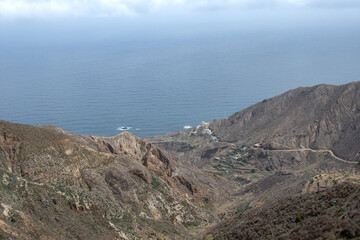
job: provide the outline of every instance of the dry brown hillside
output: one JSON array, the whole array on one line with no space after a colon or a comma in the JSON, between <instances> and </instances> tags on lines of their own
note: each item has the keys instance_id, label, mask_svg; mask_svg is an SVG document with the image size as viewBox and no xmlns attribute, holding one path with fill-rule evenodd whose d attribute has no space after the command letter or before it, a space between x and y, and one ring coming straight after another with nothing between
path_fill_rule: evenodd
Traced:
<instances>
[{"instance_id":1,"label":"dry brown hillside","mask_svg":"<svg viewBox=\"0 0 360 240\"><path fill-rule=\"evenodd\" d=\"M292 90L249 107L226 118L200 127L143 140L127 132L111 137L85 136L69 133L54 126L31 126L0 121L0 239L184 239L203 238L208 239L331 239L360 237L359 223L360 135L360 81L340 86L320 85Z\"/></svg>"},{"instance_id":2,"label":"dry brown hillside","mask_svg":"<svg viewBox=\"0 0 360 240\"><path fill-rule=\"evenodd\" d=\"M300 224L293 223L298 214L307 213L307 208L311 208L313 204L326 205L331 194L337 194L340 189L336 184L355 184L359 181L360 167L360 81L339 86L321 85L310 87L300 87L270 99L265 100L236 113L227 118L211 123L205 127L212 131L210 136L202 133L202 128L188 130L150 139L156 145L178 156L189 160L206 171L226 178L234 184L231 204L225 205L217 210L222 222L200 238L211 239L277 239L316 239L349 238L360 235L355 228L349 231L349 225L358 225L357 217L351 220L335 219L339 216L322 208L317 209L316 216L306 215L306 220ZM348 208L352 215L360 213L357 205L350 204ZM359 195L349 191L351 202ZM311 223L320 220L324 226ZM322 229L335 227L331 231ZM330 224L331 217L336 223ZM273 208L281 213L272 211ZM291 206L292 202L298 206Z\"/></svg>"},{"instance_id":3,"label":"dry brown hillside","mask_svg":"<svg viewBox=\"0 0 360 240\"><path fill-rule=\"evenodd\" d=\"M320 85L312 87L301 87L290 91L270 99L265 100L212 124L211 128L222 141L233 142L250 140L253 142L265 142L270 144L270 147L282 149L293 148L330 149L338 156L350 160L355 161L360 159L360 153L359 144L353 143L360 143L360 82L355 82L340 86L328 85Z\"/></svg>"},{"instance_id":4,"label":"dry brown hillside","mask_svg":"<svg viewBox=\"0 0 360 240\"><path fill-rule=\"evenodd\" d=\"M215 221L216 217L211 210L216 204L226 200L225 182L213 175L204 173L188 163L184 166L178 159L131 134L126 132L113 137L82 136L68 133L54 126L42 126L36 127L0 121L0 239L187 239L192 238L190 228L194 225L206 225Z\"/></svg>"},{"instance_id":5,"label":"dry brown hillside","mask_svg":"<svg viewBox=\"0 0 360 240\"><path fill-rule=\"evenodd\" d=\"M216 226L211 232L207 234L207 239L231 240L236 239L322 239L357 239L360 235L360 184L342 183L328 189L303 195L299 194L284 198L278 201L263 205L262 207L249 209L238 214L230 220Z\"/></svg>"}]
</instances>

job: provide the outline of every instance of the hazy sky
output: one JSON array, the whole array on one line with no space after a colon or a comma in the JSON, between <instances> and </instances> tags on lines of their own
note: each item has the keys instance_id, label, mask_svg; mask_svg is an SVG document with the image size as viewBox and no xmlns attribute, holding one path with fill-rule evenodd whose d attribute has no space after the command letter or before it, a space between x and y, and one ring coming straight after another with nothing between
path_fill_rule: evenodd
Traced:
<instances>
[{"instance_id":1,"label":"hazy sky","mask_svg":"<svg viewBox=\"0 0 360 240\"><path fill-rule=\"evenodd\" d=\"M243 10L247 10L267 8L286 9L328 8L332 9L337 8L360 8L360 0L0 0L0 18L5 19L32 18L84 17L110 17L127 16L134 17L149 14L168 14L173 12L180 13L188 13L210 11Z\"/></svg>"},{"instance_id":2,"label":"hazy sky","mask_svg":"<svg viewBox=\"0 0 360 240\"><path fill-rule=\"evenodd\" d=\"M177 38L177 36L190 36L194 37L207 35L219 36L247 31L285 31L293 29L326 29L333 28L358 30L360 26L360 0L0 0L0 49L12 47L23 44L45 44L72 42L76 39L80 42L107 39L123 39Z\"/></svg>"}]
</instances>

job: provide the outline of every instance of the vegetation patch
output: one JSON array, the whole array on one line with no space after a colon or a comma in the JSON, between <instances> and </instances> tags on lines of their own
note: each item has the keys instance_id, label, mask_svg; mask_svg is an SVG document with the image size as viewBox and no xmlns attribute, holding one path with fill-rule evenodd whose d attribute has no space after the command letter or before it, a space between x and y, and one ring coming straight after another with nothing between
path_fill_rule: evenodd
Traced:
<instances>
[{"instance_id":1,"label":"vegetation patch","mask_svg":"<svg viewBox=\"0 0 360 240\"><path fill-rule=\"evenodd\" d=\"M195 232L199 229L201 228L201 221L199 220L193 220L195 221L183 223L183 225L190 233L194 233Z\"/></svg>"},{"instance_id":2,"label":"vegetation patch","mask_svg":"<svg viewBox=\"0 0 360 240\"><path fill-rule=\"evenodd\" d=\"M160 183L156 177L152 176L152 179L151 184L154 189L159 190L161 184Z\"/></svg>"},{"instance_id":3,"label":"vegetation patch","mask_svg":"<svg viewBox=\"0 0 360 240\"><path fill-rule=\"evenodd\" d=\"M244 206L246 207L241 207L237 208L235 213L238 214L242 213L242 212L247 210L250 209L250 203L248 203Z\"/></svg>"},{"instance_id":4,"label":"vegetation patch","mask_svg":"<svg viewBox=\"0 0 360 240\"><path fill-rule=\"evenodd\" d=\"M211 240L215 239L214 235L212 234L207 234L205 238L205 240Z\"/></svg>"}]
</instances>

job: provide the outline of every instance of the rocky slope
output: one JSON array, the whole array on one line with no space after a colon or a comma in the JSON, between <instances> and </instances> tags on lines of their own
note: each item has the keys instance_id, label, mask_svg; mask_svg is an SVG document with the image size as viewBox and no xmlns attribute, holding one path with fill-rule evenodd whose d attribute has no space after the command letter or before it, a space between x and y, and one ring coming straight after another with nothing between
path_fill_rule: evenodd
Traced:
<instances>
[{"instance_id":1,"label":"rocky slope","mask_svg":"<svg viewBox=\"0 0 360 240\"><path fill-rule=\"evenodd\" d=\"M360 153L360 82L354 82L342 86L322 85L291 90L281 95L263 101L234 114L227 118L211 123L206 127L212 131L212 135L202 134L201 129L193 129L150 139L154 144L169 151L175 155L188 159L199 167L216 175L222 176L237 184L232 195L232 203L219 209L219 213L222 223L209 232L206 239L245 239L268 239L293 239L301 236L311 239L314 231L300 231L291 235L285 235L295 226L285 221L279 222L282 216L272 213L269 223L265 220L258 221L259 216L266 214L267 209L261 206L272 206L268 209L277 208L277 203L296 202L295 196L299 197L310 206L315 200L315 194L303 189L310 183L320 191L338 191L333 182L349 182L346 177L339 180L339 176L350 176L357 180L360 173L359 161ZM339 223L335 224L339 231L331 232L327 236L320 228L318 237L347 238L341 231L346 231L344 222L339 220ZM259 221L262 226L256 229L272 229L277 224L285 230L277 230L267 235L263 231L261 235L256 235L257 230L249 226ZM327 178L326 183L319 181L313 176L337 176ZM322 210L318 217L333 217L332 213ZM291 213L294 209L289 208L289 203L281 211ZM360 213L355 205L351 211ZM326 199L324 192L324 197L315 201L323 203L322 199ZM355 186L359 181L351 181ZM358 236L358 232L349 234ZM351 224L358 224L354 219ZM243 215L244 210L250 214Z\"/></svg>"},{"instance_id":2,"label":"rocky slope","mask_svg":"<svg viewBox=\"0 0 360 240\"><path fill-rule=\"evenodd\" d=\"M187 162L185 167L178 159L131 134L126 132L113 137L82 136L68 133L54 126L44 126L36 127L0 121L0 239L174 239L191 239L189 228L194 225L207 225L216 219L211 210L216 204L226 201L225 183L220 177L204 173Z\"/></svg>"},{"instance_id":3,"label":"rocky slope","mask_svg":"<svg viewBox=\"0 0 360 240\"><path fill-rule=\"evenodd\" d=\"M360 217L359 213L360 205L360 184L344 183L322 191L309 193L303 195L299 194L284 198L279 201L269 203L257 208L251 208L238 213L234 218L219 225L209 233L207 235L207 239L310 239L357 239L360 235Z\"/></svg>"},{"instance_id":4,"label":"rocky slope","mask_svg":"<svg viewBox=\"0 0 360 240\"><path fill-rule=\"evenodd\" d=\"M357 203L360 174L360 144L360 81L340 86L321 85L313 87L295 89L273 98L261 102L221 120L202 127L143 140L127 132L111 137L83 136L70 133L54 126L40 126L36 127L0 121L0 239L191 239L195 237L209 239L293 239L308 238L331 239L359 237L359 228L348 226L359 224L359 207Z\"/></svg>"},{"instance_id":5,"label":"rocky slope","mask_svg":"<svg viewBox=\"0 0 360 240\"><path fill-rule=\"evenodd\" d=\"M324 85L320 85L313 87L303 87L292 90L273 98L265 100L261 102L214 123L210 127L222 141L231 142L245 141L258 142L264 142L268 143L270 147L278 149L297 148L326 149L332 150L337 156L350 160L355 161L360 159L359 146L353 142L360 142L360 82L354 82L342 86Z\"/></svg>"},{"instance_id":6,"label":"rocky slope","mask_svg":"<svg viewBox=\"0 0 360 240\"><path fill-rule=\"evenodd\" d=\"M360 236L360 231L358 227L360 210L357 199L359 197L360 153L360 82L356 82L339 86L322 85L292 90L281 95L254 105L227 118L211 124L210 127L219 139L230 146L247 146L247 150L235 152L242 164L245 157L258 181L249 181L238 193L239 197L233 207L227 210L233 214L202 237L207 239L354 239ZM215 157L225 160L230 151L217 151ZM238 177L246 175L246 169L243 167L233 175ZM221 161L227 166L234 166L228 161ZM267 172L269 176L260 177Z\"/></svg>"},{"instance_id":7,"label":"rocky slope","mask_svg":"<svg viewBox=\"0 0 360 240\"><path fill-rule=\"evenodd\" d=\"M215 174L222 175L229 179L248 182L253 181L253 177L263 179L269 174L278 171L293 171L304 175L304 179L313 174L324 172L328 173L342 171L355 173L358 168L354 168L360 159L360 148L358 142L360 142L360 82L354 82L342 86L322 85L291 90L283 94L256 104L236 113L225 119L210 123L207 127L212 130L212 136L201 134L201 130L193 129L150 139L149 141L179 157L188 159L199 167ZM212 141L211 137L217 137L216 141Z\"/></svg>"}]
</instances>

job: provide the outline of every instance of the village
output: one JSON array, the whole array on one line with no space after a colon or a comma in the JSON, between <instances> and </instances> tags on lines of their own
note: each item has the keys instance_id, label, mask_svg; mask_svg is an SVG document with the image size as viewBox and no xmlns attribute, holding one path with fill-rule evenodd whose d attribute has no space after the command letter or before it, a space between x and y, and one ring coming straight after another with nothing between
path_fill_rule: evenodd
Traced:
<instances>
[{"instance_id":1,"label":"village","mask_svg":"<svg viewBox=\"0 0 360 240\"><path fill-rule=\"evenodd\" d=\"M254 149L260 149L264 147L263 143L259 142L248 146L243 145L241 146L234 146L215 157L212 159L213 163L211 168L207 170L215 174L225 175L250 173L254 174L256 170L253 168L254 160ZM187 137L200 136L209 136L210 138L209 142L219 142L219 140L213 133L209 126L210 122L202 121L196 127L186 126L183 128L190 130Z\"/></svg>"},{"instance_id":2,"label":"village","mask_svg":"<svg viewBox=\"0 0 360 240\"><path fill-rule=\"evenodd\" d=\"M190 126L184 126L184 129L191 129L191 130L188 136L206 135L210 136L210 141L213 142L217 142L218 140L216 136L213 136L212 130L210 129L209 128L209 122L202 121L194 128L193 128Z\"/></svg>"}]
</instances>

